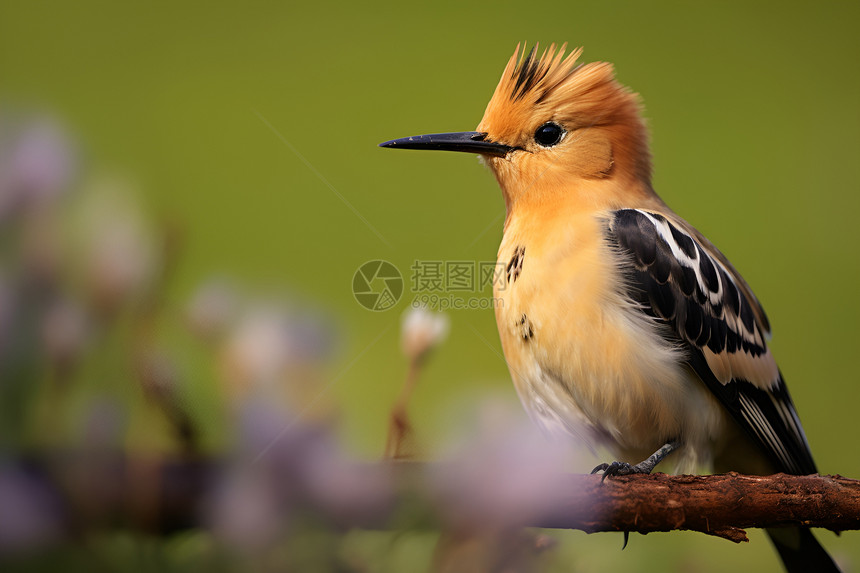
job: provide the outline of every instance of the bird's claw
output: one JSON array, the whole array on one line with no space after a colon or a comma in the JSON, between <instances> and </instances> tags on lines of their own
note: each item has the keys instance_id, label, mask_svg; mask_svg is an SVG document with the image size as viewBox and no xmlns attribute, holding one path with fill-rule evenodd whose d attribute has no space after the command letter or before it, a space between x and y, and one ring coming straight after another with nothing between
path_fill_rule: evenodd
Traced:
<instances>
[{"instance_id":1,"label":"bird's claw","mask_svg":"<svg viewBox=\"0 0 860 573\"><path fill-rule=\"evenodd\" d=\"M648 473L637 466L624 462L613 461L612 463L604 463L600 464L593 469L591 473L592 475L602 470L603 473L601 481L603 481L609 476L620 476L641 473Z\"/></svg>"}]
</instances>

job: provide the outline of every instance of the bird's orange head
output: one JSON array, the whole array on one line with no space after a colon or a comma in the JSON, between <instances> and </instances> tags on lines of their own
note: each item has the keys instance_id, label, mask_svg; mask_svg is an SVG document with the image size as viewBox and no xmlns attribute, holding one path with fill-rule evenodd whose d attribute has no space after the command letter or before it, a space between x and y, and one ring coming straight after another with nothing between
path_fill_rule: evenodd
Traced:
<instances>
[{"instance_id":1,"label":"bird's orange head","mask_svg":"<svg viewBox=\"0 0 860 573\"><path fill-rule=\"evenodd\" d=\"M522 200L544 199L556 194L575 195L578 199L611 204L621 200L620 187L650 195L650 161L647 132L642 117L638 96L616 81L612 64L602 62L576 64L582 49L575 49L565 57L566 44L558 48L553 44L538 57L535 45L528 53L518 45L506 67L476 131L415 136L382 143L383 147L419 149L438 149L470 152L482 155L495 174L502 188L509 209Z\"/></svg>"}]
</instances>

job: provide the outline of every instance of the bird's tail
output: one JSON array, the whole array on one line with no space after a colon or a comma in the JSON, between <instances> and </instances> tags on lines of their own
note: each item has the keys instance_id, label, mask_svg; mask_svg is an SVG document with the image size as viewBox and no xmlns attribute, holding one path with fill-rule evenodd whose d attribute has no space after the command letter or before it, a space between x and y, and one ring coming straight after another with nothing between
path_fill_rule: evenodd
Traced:
<instances>
[{"instance_id":1,"label":"bird's tail","mask_svg":"<svg viewBox=\"0 0 860 573\"><path fill-rule=\"evenodd\" d=\"M782 560L787 573L826 572L832 572L839 573L840 571L826 550L822 547L809 529L802 527L788 527L784 528L768 528L766 531Z\"/></svg>"}]
</instances>

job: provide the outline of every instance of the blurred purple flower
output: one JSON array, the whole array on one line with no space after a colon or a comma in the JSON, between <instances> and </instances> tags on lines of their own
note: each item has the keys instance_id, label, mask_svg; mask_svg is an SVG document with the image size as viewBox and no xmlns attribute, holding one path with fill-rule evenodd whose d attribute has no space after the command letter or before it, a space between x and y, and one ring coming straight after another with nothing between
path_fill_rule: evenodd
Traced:
<instances>
[{"instance_id":1,"label":"blurred purple flower","mask_svg":"<svg viewBox=\"0 0 860 573\"><path fill-rule=\"evenodd\" d=\"M258 400L248 400L243 405L240 420L240 463L249 471L255 471L271 477L276 489L268 494L285 512L289 508L300 508L335 524L380 523L379 515L387 515L393 506L391 475L387 468L378 464L363 464L349 457L339 446L330 428L319 424L310 424L284 414L271 404Z\"/></svg>"},{"instance_id":2,"label":"blurred purple flower","mask_svg":"<svg viewBox=\"0 0 860 573\"><path fill-rule=\"evenodd\" d=\"M64 369L73 365L78 360L85 350L89 342L91 334L91 326L89 317L83 307L75 300L68 298L64 298L54 301L46 310L42 318L42 342L48 358L57 366Z\"/></svg>"},{"instance_id":3,"label":"blurred purple flower","mask_svg":"<svg viewBox=\"0 0 860 573\"><path fill-rule=\"evenodd\" d=\"M478 410L476 423L470 423L471 428L461 430L459 435L470 436L467 440L454 444L445 456L448 462L433 466L429 478L434 495L449 522L479 528L521 525L546 510L554 498L552 492L564 485L560 478L571 453L565 444L549 441L518 413L512 412L513 405L494 401L483 401Z\"/></svg>"},{"instance_id":4,"label":"blurred purple flower","mask_svg":"<svg viewBox=\"0 0 860 573\"><path fill-rule=\"evenodd\" d=\"M103 396L91 399L87 405L83 418L83 434L82 438L84 446L89 450L110 450L121 446L123 432L127 423L126 414L117 402L111 398Z\"/></svg>"},{"instance_id":5,"label":"blurred purple flower","mask_svg":"<svg viewBox=\"0 0 860 573\"><path fill-rule=\"evenodd\" d=\"M64 191L70 180L74 169L74 158L69 138L59 124L49 118L42 118L28 125L20 135L11 158L10 165L14 183L26 192L33 201L51 201Z\"/></svg>"},{"instance_id":6,"label":"blurred purple flower","mask_svg":"<svg viewBox=\"0 0 860 573\"><path fill-rule=\"evenodd\" d=\"M200 286L192 297L186 308L185 314L187 323L194 334L206 340L216 339L225 334L236 317L238 302L238 296L231 284L222 279L213 279Z\"/></svg>"},{"instance_id":7,"label":"blurred purple flower","mask_svg":"<svg viewBox=\"0 0 860 573\"><path fill-rule=\"evenodd\" d=\"M311 449L302 466L304 480L313 504L331 520L352 525L363 524L371 525L381 523L380 517L390 514L394 504L394 486L390 469L386 465L362 463L349 457L338 449L333 447Z\"/></svg>"},{"instance_id":8,"label":"blurred purple flower","mask_svg":"<svg viewBox=\"0 0 860 573\"><path fill-rule=\"evenodd\" d=\"M282 448L293 449L292 439L295 433L290 431L290 418L285 416L282 409L264 400L257 398L251 398L241 403L239 409L239 424L237 432L239 455L243 460L259 460L273 448Z\"/></svg>"},{"instance_id":9,"label":"blurred purple flower","mask_svg":"<svg viewBox=\"0 0 860 573\"><path fill-rule=\"evenodd\" d=\"M9 338L12 334L11 330L14 320L14 294L11 286L7 278L4 273L4 269L0 268L0 361L4 358L8 350Z\"/></svg>"},{"instance_id":10,"label":"blurred purple flower","mask_svg":"<svg viewBox=\"0 0 860 573\"><path fill-rule=\"evenodd\" d=\"M10 125L10 120L0 123L0 163L0 220L23 207L42 206L56 200L68 187L74 171L75 159L69 138L57 122L48 118L40 118L24 123L21 127Z\"/></svg>"},{"instance_id":11,"label":"blurred purple flower","mask_svg":"<svg viewBox=\"0 0 860 573\"><path fill-rule=\"evenodd\" d=\"M287 508L280 503L270 474L258 467L250 466L236 466L224 478L215 490L208 509L208 520L213 533L219 541L234 549L250 553L257 552L270 546L278 539L287 523Z\"/></svg>"},{"instance_id":12,"label":"blurred purple flower","mask_svg":"<svg viewBox=\"0 0 860 573\"><path fill-rule=\"evenodd\" d=\"M321 451L329 452L335 447L326 427L316 425L312 426L302 422L278 404L274 404L260 397L253 397L241 403L239 415L238 442L240 460L264 467L271 468L280 475L280 480L285 487L283 491L300 488L302 468L311 457L322 455Z\"/></svg>"},{"instance_id":13,"label":"blurred purple flower","mask_svg":"<svg viewBox=\"0 0 860 573\"><path fill-rule=\"evenodd\" d=\"M46 485L20 468L0 464L0 543L0 554L10 552L32 550L46 545L59 539L63 529L59 512L58 501Z\"/></svg>"},{"instance_id":14,"label":"blurred purple flower","mask_svg":"<svg viewBox=\"0 0 860 573\"><path fill-rule=\"evenodd\" d=\"M302 473L305 464L312 451L330 447L324 432L294 422L279 408L263 400L253 399L244 400L239 409L238 448L234 461L215 490L207 509L209 523L216 536L231 547L246 551L259 551L274 543L286 527L291 509L302 503L306 503L308 497Z\"/></svg>"},{"instance_id":15,"label":"blurred purple flower","mask_svg":"<svg viewBox=\"0 0 860 573\"><path fill-rule=\"evenodd\" d=\"M326 360L332 352L334 344L334 335L332 326L320 315L306 311L301 313L294 313L290 318L288 328L288 337L290 341L291 355L291 362L295 363L302 362L320 362Z\"/></svg>"},{"instance_id":16,"label":"blurred purple flower","mask_svg":"<svg viewBox=\"0 0 860 573\"><path fill-rule=\"evenodd\" d=\"M307 313L298 314L289 312L285 306L275 303L256 303L239 318L235 327L227 339L221 356L222 376L226 384L228 393L234 400L254 396L263 397L272 402L290 405L304 402L304 387L314 388L324 359L330 351L332 337L330 328L314 315Z\"/></svg>"}]
</instances>

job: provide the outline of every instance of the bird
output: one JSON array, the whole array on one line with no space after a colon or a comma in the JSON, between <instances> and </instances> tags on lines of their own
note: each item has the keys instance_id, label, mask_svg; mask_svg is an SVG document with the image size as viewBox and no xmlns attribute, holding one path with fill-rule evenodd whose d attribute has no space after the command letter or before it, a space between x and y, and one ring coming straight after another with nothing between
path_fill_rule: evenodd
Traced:
<instances>
[{"instance_id":1,"label":"bird","mask_svg":"<svg viewBox=\"0 0 860 573\"><path fill-rule=\"evenodd\" d=\"M669 455L677 473L692 473L699 468L762 475L778 473L805 475L818 473L799 416L768 343L772 334L768 318L749 285L721 251L693 226L673 211L654 191L648 133L640 97L617 80L613 64L603 62L579 63L582 47L567 52L567 44L551 45L542 51L517 44L475 131L431 134L395 139L378 145L394 149L443 150L477 154L494 175L502 191L506 212L497 260L500 278L494 281L495 314L504 355L517 392L530 418L549 435L570 437L592 447L604 447L617 459L593 469L604 477L650 472ZM766 529L787 571L838 571L837 566L807 527Z\"/></svg>"}]
</instances>

